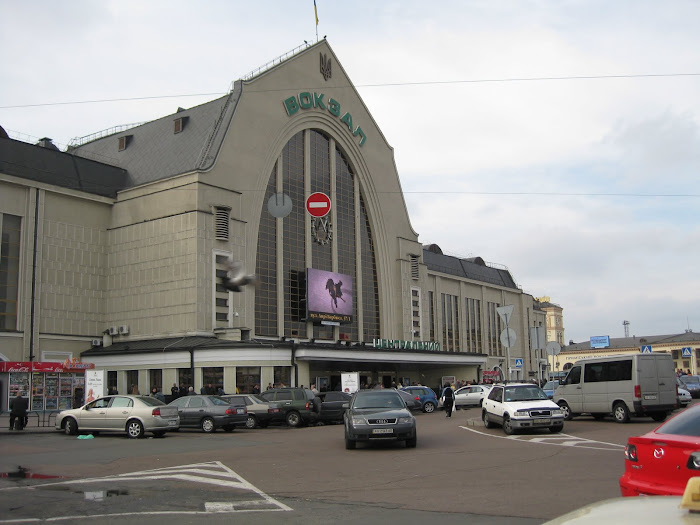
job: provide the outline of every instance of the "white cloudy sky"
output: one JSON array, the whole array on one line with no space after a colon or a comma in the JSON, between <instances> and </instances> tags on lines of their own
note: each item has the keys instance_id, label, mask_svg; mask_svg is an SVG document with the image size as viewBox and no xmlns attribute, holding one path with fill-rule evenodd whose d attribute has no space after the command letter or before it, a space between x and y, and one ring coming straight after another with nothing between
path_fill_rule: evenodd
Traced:
<instances>
[{"instance_id":1,"label":"white cloudy sky","mask_svg":"<svg viewBox=\"0 0 700 525\"><path fill-rule=\"evenodd\" d=\"M658 335L700 330L700 33L700 3L694 0L446 0L442 1L318 0L319 36L327 38L393 148L413 227L423 243L438 243L446 254L480 257L507 266L525 293L549 297L564 308L566 340L584 341L594 335L624 336L622 321L629 320L631 335ZM72 139L120 124L145 121L172 113L178 106L191 107L225 93L233 80L316 36L312 0L190 0L54 0L0 1L0 124L15 138L31 141L47 136L63 147Z\"/></svg>"}]
</instances>

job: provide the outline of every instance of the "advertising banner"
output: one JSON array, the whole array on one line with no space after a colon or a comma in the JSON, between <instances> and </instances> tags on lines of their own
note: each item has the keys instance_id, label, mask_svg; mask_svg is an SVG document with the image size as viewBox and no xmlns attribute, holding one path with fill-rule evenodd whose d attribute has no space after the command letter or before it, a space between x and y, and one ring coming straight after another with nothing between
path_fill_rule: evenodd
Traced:
<instances>
[{"instance_id":1,"label":"advertising banner","mask_svg":"<svg viewBox=\"0 0 700 525\"><path fill-rule=\"evenodd\" d=\"M353 372L351 373L341 373L341 383L342 391L351 394L359 390L359 372Z\"/></svg>"},{"instance_id":2,"label":"advertising banner","mask_svg":"<svg viewBox=\"0 0 700 525\"><path fill-rule=\"evenodd\" d=\"M104 388L104 370L85 370L85 403L88 403L96 399L105 395Z\"/></svg>"}]
</instances>

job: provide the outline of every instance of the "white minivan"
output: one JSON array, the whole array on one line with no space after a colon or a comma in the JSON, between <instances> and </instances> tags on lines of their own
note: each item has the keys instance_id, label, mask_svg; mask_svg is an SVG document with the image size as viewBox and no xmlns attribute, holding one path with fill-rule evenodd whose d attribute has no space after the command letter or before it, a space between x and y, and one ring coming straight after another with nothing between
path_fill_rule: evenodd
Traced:
<instances>
[{"instance_id":1,"label":"white minivan","mask_svg":"<svg viewBox=\"0 0 700 525\"><path fill-rule=\"evenodd\" d=\"M635 354L578 360L572 367L554 394L553 399L562 409L567 420L584 413L590 414L596 419L601 419L612 413L616 421L623 423L629 421L630 415L651 417L656 421L663 421L671 411L678 407L675 372L671 355L666 353Z\"/></svg>"}]
</instances>

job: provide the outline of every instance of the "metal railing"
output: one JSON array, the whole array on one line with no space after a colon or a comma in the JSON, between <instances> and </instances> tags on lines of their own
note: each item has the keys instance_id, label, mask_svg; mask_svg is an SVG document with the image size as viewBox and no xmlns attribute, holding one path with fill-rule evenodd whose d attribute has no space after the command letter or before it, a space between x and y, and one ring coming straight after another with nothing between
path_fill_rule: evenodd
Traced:
<instances>
[{"instance_id":1,"label":"metal railing","mask_svg":"<svg viewBox=\"0 0 700 525\"><path fill-rule=\"evenodd\" d=\"M122 132L137 126L144 124L144 122L140 122L136 123L119 125L81 137L72 138L68 145L68 149L78 147L98 139L111 135Z\"/></svg>"},{"instance_id":2,"label":"metal railing","mask_svg":"<svg viewBox=\"0 0 700 525\"><path fill-rule=\"evenodd\" d=\"M263 65L242 76L240 79L246 81L268 70L287 59L314 44L312 43L306 42L277 57ZM233 82L231 85L230 91L233 91Z\"/></svg>"}]
</instances>

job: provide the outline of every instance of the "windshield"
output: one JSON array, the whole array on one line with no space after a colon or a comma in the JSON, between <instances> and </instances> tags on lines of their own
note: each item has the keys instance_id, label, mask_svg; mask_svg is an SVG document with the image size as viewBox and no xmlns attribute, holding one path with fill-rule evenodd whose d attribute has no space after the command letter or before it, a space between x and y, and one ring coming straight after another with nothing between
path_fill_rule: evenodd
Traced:
<instances>
[{"instance_id":1,"label":"windshield","mask_svg":"<svg viewBox=\"0 0 700 525\"><path fill-rule=\"evenodd\" d=\"M521 401L544 400L549 399L541 388L535 385L529 386L507 387L505 389L505 401L508 402Z\"/></svg>"},{"instance_id":2,"label":"windshield","mask_svg":"<svg viewBox=\"0 0 700 525\"><path fill-rule=\"evenodd\" d=\"M366 395L358 395L355 399L352 407L356 409L379 408L395 409L404 407L404 403L399 394L380 395L374 395L370 394Z\"/></svg>"},{"instance_id":3,"label":"windshield","mask_svg":"<svg viewBox=\"0 0 700 525\"><path fill-rule=\"evenodd\" d=\"M687 384L692 383L700 383L700 377L698 376L681 376L681 378L680 378L682 382Z\"/></svg>"}]
</instances>

